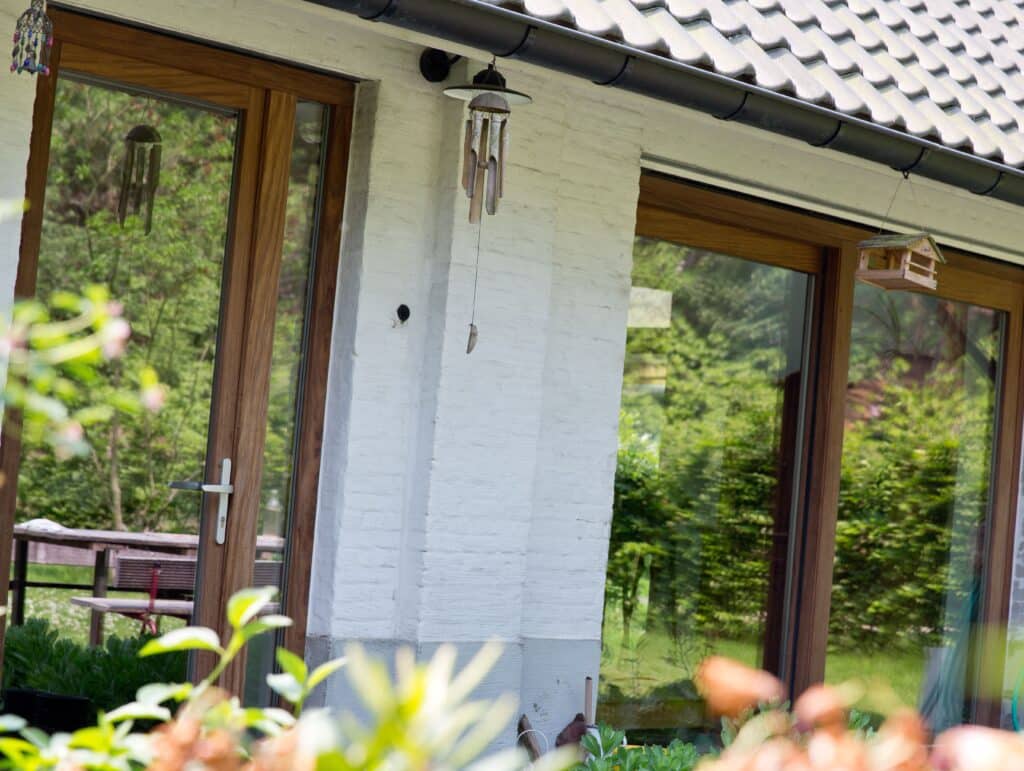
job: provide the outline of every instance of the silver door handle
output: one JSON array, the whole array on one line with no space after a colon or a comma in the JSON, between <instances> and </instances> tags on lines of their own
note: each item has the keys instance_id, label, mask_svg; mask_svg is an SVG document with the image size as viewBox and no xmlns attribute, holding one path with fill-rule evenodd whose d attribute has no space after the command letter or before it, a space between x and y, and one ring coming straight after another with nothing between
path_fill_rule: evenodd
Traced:
<instances>
[{"instance_id":1,"label":"silver door handle","mask_svg":"<svg viewBox=\"0 0 1024 771\"><path fill-rule=\"evenodd\" d=\"M229 496L235 491L231 479L232 463L230 458L224 458L221 462L221 477L219 483L207 483L189 480L183 481L173 481L169 483L170 488L215 494L219 495L215 540L218 545L225 544L228 510L228 504Z\"/></svg>"}]
</instances>

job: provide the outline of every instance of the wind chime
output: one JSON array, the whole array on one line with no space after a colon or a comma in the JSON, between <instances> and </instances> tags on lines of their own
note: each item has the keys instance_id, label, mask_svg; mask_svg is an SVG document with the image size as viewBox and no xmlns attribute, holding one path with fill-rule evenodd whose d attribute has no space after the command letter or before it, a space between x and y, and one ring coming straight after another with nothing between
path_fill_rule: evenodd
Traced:
<instances>
[{"instance_id":1,"label":"wind chime","mask_svg":"<svg viewBox=\"0 0 1024 771\"><path fill-rule=\"evenodd\" d=\"M448 96L468 102L469 114L465 124L462 185L470 201L468 222L479 225L471 318L466 353L472 353L478 341L478 330L475 322L476 298L479 274L481 223L482 211L494 216L497 211L499 199L503 196L505 173L510 144L509 121L512 105L527 105L533 100L527 94L506 88L506 79L496 70L493 60L489 66L475 75L471 83L445 89L444 93Z\"/></svg>"},{"instance_id":2,"label":"wind chime","mask_svg":"<svg viewBox=\"0 0 1024 771\"><path fill-rule=\"evenodd\" d=\"M46 0L32 0L31 5L17 20L13 37L12 63L10 67L11 73L50 74L49 60L53 42L53 24L46 12Z\"/></svg>"},{"instance_id":3,"label":"wind chime","mask_svg":"<svg viewBox=\"0 0 1024 771\"><path fill-rule=\"evenodd\" d=\"M118 219L122 228L129 213L143 217L145 234L149 234L152 227L153 209L156 190L159 183L162 138L156 129L147 125L137 125L125 136L126 154L122 172L121 186L118 207Z\"/></svg>"},{"instance_id":4,"label":"wind chime","mask_svg":"<svg viewBox=\"0 0 1024 771\"><path fill-rule=\"evenodd\" d=\"M491 215L496 213L499 199L503 196L505 170L509 149L509 118L511 105L528 104L532 101L528 95L507 88L505 78L496 70L493 61L488 67L475 75L472 83L445 89L444 93L448 96L469 102L469 116L465 124L465 132L462 185L470 201L469 219L470 223L479 223L484 209Z\"/></svg>"}]
</instances>

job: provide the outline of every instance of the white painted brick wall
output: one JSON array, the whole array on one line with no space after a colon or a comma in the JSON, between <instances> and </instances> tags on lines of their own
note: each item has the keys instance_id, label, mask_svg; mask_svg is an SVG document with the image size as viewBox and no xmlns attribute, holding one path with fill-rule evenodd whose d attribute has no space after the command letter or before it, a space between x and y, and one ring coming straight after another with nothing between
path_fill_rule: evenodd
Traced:
<instances>
[{"instance_id":1,"label":"white painted brick wall","mask_svg":"<svg viewBox=\"0 0 1024 771\"><path fill-rule=\"evenodd\" d=\"M580 707L580 672L597 672L597 647L567 675L536 651L539 640L596 642L599 638L637 184L644 155L688 175L853 217L880 217L897 178L893 172L840 155L510 61L500 64L512 84L535 95L536 103L512 113L512 158L501 213L483 223L477 317L481 340L471 357L464 354L472 297L477 233L466 221L466 202L457 188L462 108L418 77L416 61L426 38L293 0L75 0L86 9L368 80L359 87L332 362L309 630L313 638L467 643L496 636L512 643L510 654L491 687L519 687L543 730L553 733ZM895 203L893 220L934 228L968 244L985 241L991 254L1011 255L1024 240L1024 221L1018 209L932 183L914 181ZM32 86L0 74L0 194L21 193L31 117ZM0 227L0 298L9 297L13 284L17 234ZM403 302L413 310L407 326L393 326L394 308ZM24 3L0 0L0 25Z\"/></svg>"}]
</instances>

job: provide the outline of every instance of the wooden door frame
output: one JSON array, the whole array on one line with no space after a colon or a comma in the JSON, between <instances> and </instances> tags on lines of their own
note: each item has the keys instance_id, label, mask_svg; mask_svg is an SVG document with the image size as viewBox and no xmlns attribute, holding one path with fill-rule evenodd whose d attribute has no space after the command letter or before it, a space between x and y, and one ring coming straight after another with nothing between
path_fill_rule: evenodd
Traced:
<instances>
[{"instance_id":1,"label":"wooden door frame","mask_svg":"<svg viewBox=\"0 0 1024 771\"><path fill-rule=\"evenodd\" d=\"M229 586L252 580L273 325L281 257L294 112L297 100L313 100L326 106L328 117L321 195L310 279L311 304L303 350L300 421L296 426L295 490L289 519L285 558L283 610L296 621L282 640L300 656L304 651L325 400L354 94L353 81L240 54L82 14L51 8L55 32L50 77L38 77L26 186L26 200L33 202L23 221L15 297L24 298L35 295L56 85L64 57L74 71L189 98L242 113L237 157L251 159L238 165L233 193L220 334L218 348L217 385L206 470L207 478L215 478L221 456L235 459L235 486L226 547L212 546L213 500L204 500L201 573L206 592L196 622L221 629ZM0 471L8 481L0 490L0 591L8 590L20 447L17 414L5 415L0 450ZM240 693L243 675L241 665L226 672L223 685ZM4 631L0 627L0 657Z\"/></svg>"},{"instance_id":2,"label":"wooden door frame","mask_svg":"<svg viewBox=\"0 0 1024 771\"><path fill-rule=\"evenodd\" d=\"M652 173L641 176L636 235L679 241L759 261L812 272L817 276L807 421L803 449L802 505L797 506L793 532L801 534L796 558L789 567L791 594L780 669L794 695L824 678L839 492L846 388L853 315L857 243L875 233L863 226ZM1005 658L1005 628L1008 623L1024 412L1024 269L943 247L947 262L939 272L939 296L1004 311L1007 319L993 460L990 508L986 532L983 603L979 620L982 630L979 683L987 685L972 698L972 719L980 723L999 726ZM818 267L806 259L806 246L823 255ZM784 242L796 240L805 246L788 254Z\"/></svg>"}]
</instances>

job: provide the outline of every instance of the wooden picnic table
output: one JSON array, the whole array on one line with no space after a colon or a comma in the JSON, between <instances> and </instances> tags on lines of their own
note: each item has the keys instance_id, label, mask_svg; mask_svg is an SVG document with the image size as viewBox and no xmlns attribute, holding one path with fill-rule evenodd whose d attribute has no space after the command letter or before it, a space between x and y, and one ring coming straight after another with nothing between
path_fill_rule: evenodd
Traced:
<instances>
[{"instance_id":1,"label":"wooden picnic table","mask_svg":"<svg viewBox=\"0 0 1024 771\"><path fill-rule=\"evenodd\" d=\"M133 550L177 554L195 553L199 547L198 535L188 534L67 528L51 523L26 522L14 526L14 574L9 587L14 593L11 616L12 626L24 623L25 592L28 587L89 590L96 597L105 597L108 589L109 554L113 551ZM92 585L27 580L28 548L30 542L45 543L89 550L95 553ZM278 536L260 535L257 539L257 551L279 553L284 551L284 539ZM90 622L90 644L97 645L102 642L103 612L93 611Z\"/></svg>"}]
</instances>

